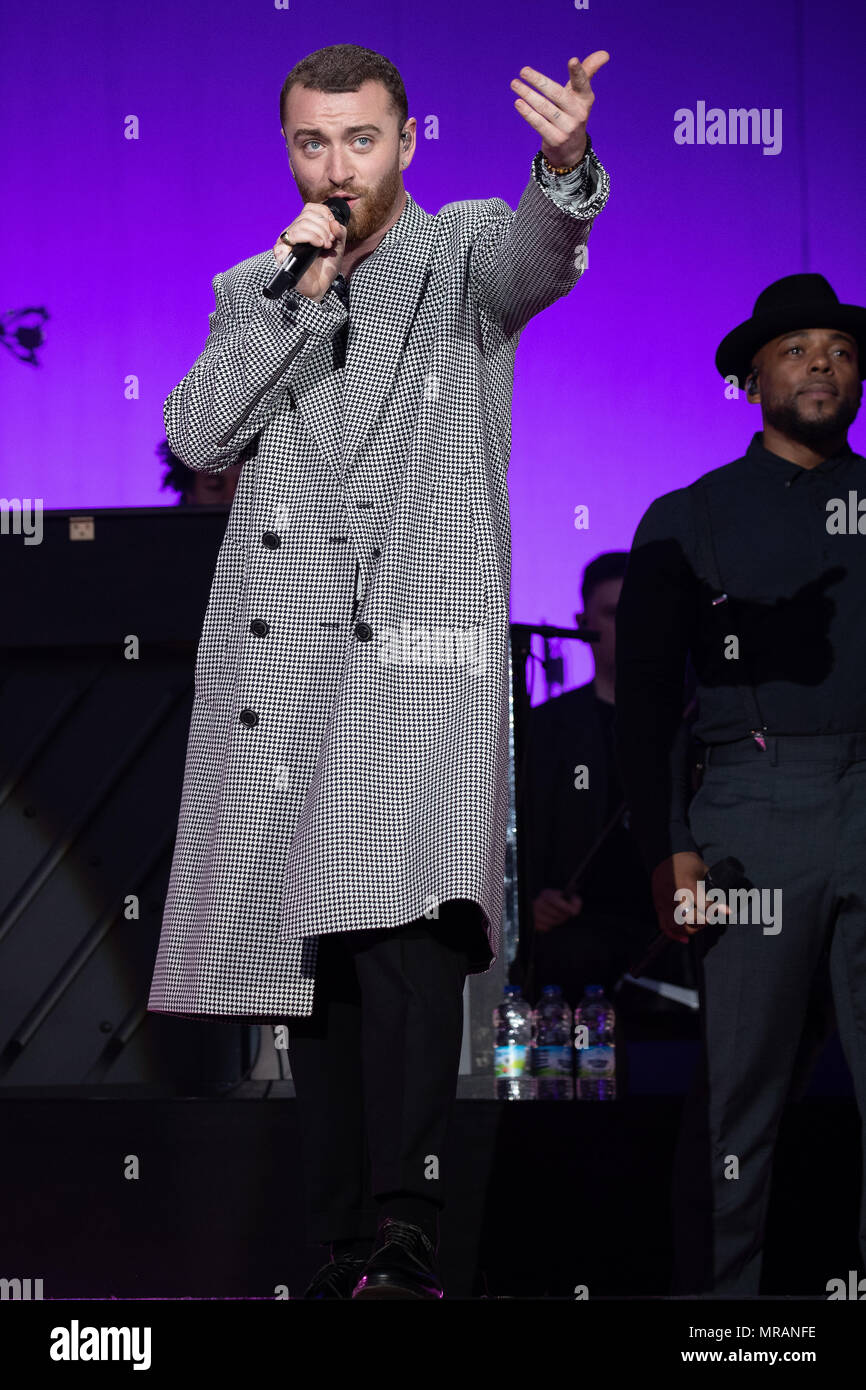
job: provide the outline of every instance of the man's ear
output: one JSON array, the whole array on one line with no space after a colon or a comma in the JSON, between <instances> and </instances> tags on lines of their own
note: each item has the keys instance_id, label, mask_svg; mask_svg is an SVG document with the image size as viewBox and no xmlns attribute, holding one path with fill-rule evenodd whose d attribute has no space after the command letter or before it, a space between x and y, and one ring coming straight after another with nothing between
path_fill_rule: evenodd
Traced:
<instances>
[{"instance_id":1,"label":"man's ear","mask_svg":"<svg viewBox=\"0 0 866 1390\"><path fill-rule=\"evenodd\" d=\"M750 401L760 401L760 391L758 383L758 368L752 368L749 373L746 379L745 386L747 397Z\"/></svg>"},{"instance_id":2,"label":"man's ear","mask_svg":"<svg viewBox=\"0 0 866 1390\"><path fill-rule=\"evenodd\" d=\"M398 143L398 147L401 158L401 168L406 168L414 155L415 151L412 147L413 142L412 138L417 129L416 117L409 117L407 123L407 127L400 132Z\"/></svg>"}]
</instances>

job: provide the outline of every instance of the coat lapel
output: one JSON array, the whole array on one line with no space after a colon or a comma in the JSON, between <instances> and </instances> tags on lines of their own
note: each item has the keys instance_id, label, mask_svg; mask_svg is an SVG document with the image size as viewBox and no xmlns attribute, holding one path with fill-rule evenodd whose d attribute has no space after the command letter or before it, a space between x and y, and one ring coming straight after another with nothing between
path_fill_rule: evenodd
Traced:
<instances>
[{"instance_id":1,"label":"coat lapel","mask_svg":"<svg viewBox=\"0 0 866 1390\"><path fill-rule=\"evenodd\" d=\"M344 375L340 461L341 474L345 476L365 441L391 389L399 361L429 280L428 265L433 246L436 219L425 212L407 193L407 202L398 220L386 234L375 253L359 265L349 278L349 341Z\"/></svg>"},{"instance_id":2,"label":"coat lapel","mask_svg":"<svg viewBox=\"0 0 866 1390\"><path fill-rule=\"evenodd\" d=\"M332 340L328 338L322 341L309 357L292 382L291 397L324 456L337 471L340 451L340 419L342 400L339 375L332 370L333 352Z\"/></svg>"}]
</instances>

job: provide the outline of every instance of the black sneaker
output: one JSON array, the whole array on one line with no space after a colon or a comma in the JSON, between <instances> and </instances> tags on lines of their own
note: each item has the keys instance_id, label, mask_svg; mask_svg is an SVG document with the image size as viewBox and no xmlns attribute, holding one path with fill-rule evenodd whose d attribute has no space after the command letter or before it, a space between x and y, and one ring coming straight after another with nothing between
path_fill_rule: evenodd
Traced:
<instances>
[{"instance_id":1,"label":"black sneaker","mask_svg":"<svg viewBox=\"0 0 866 1390\"><path fill-rule=\"evenodd\" d=\"M353 1299L370 1298L413 1298L428 1299L444 1297L434 1246L420 1226L386 1217L379 1225L374 1253L367 1262L352 1295Z\"/></svg>"},{"instance_id":2,"label":"black sneaker","mask_svg":"<svg viewBox=\"0 0 866 1390\"><path fill-rule=\"evenodd\" d=\"M350 1299L354 1288L366 1264L364 1257L348 1254L343 1254L332 1260L316 1273L302 1296L303 1299Z\"/></svg>"}]
</instances>

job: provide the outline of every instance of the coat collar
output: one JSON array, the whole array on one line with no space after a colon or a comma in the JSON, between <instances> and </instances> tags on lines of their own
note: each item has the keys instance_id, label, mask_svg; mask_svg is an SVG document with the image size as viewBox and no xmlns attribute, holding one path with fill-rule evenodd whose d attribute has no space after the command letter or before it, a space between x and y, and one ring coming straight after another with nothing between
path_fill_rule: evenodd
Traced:
<instances>
[{"instance_id":1,"label":"coat collar","mask_svg":"<svg viewBox=\"0 0 866 1390\"><path fill-rule=\"evenodd\" d=\"M349 346L343 376L342 402L335 374L326 369L332 352L330 339L313 355L294 383L295 396L304 421L340 477L347 475L392 388L400 357L429 280L429 266L437 219L423 210L407 192L405 206L376 249L349 276Z\"/></svg>"},{"instance_id":2,"label":"coat collar","mask_svg":"<svg viewBox=\"0 0 866 1390\"><path fill-rule=\"evenodd\" d=\"M436 219L424 211L407 193L406 203L396 223L388 231L376 251L351 274L349 281L350 311L349 346L344 379L340 471L347 474L391 390L405 343L427 286Z\"/></svg>"}]
</instances>

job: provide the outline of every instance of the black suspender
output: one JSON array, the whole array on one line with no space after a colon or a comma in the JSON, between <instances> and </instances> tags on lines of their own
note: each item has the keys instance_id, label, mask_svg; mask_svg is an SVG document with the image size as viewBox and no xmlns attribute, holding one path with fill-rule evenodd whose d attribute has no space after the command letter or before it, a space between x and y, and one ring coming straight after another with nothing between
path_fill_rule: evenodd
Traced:
<instances>
[{"instance_id":1,"label":"black suspender","mask_svg":"<svg viewBox=\"0 0 866 1390\"><path fill-rule=\"evenodd\" d=\"M725 616L731 613L731 602L724 588L719 569L713 534L706 486L702 478L688 487L697 552L698 567L704 572L715 594L712 600L712 608L722 636L733 635L725 631ZM759 709L754 684L750 682L740 686L747 713L748 731L762 749L766 749L765 735L768 731ZM750 663L744 662L744 670L750 674Z\"/></svg>"}]
</instances>

